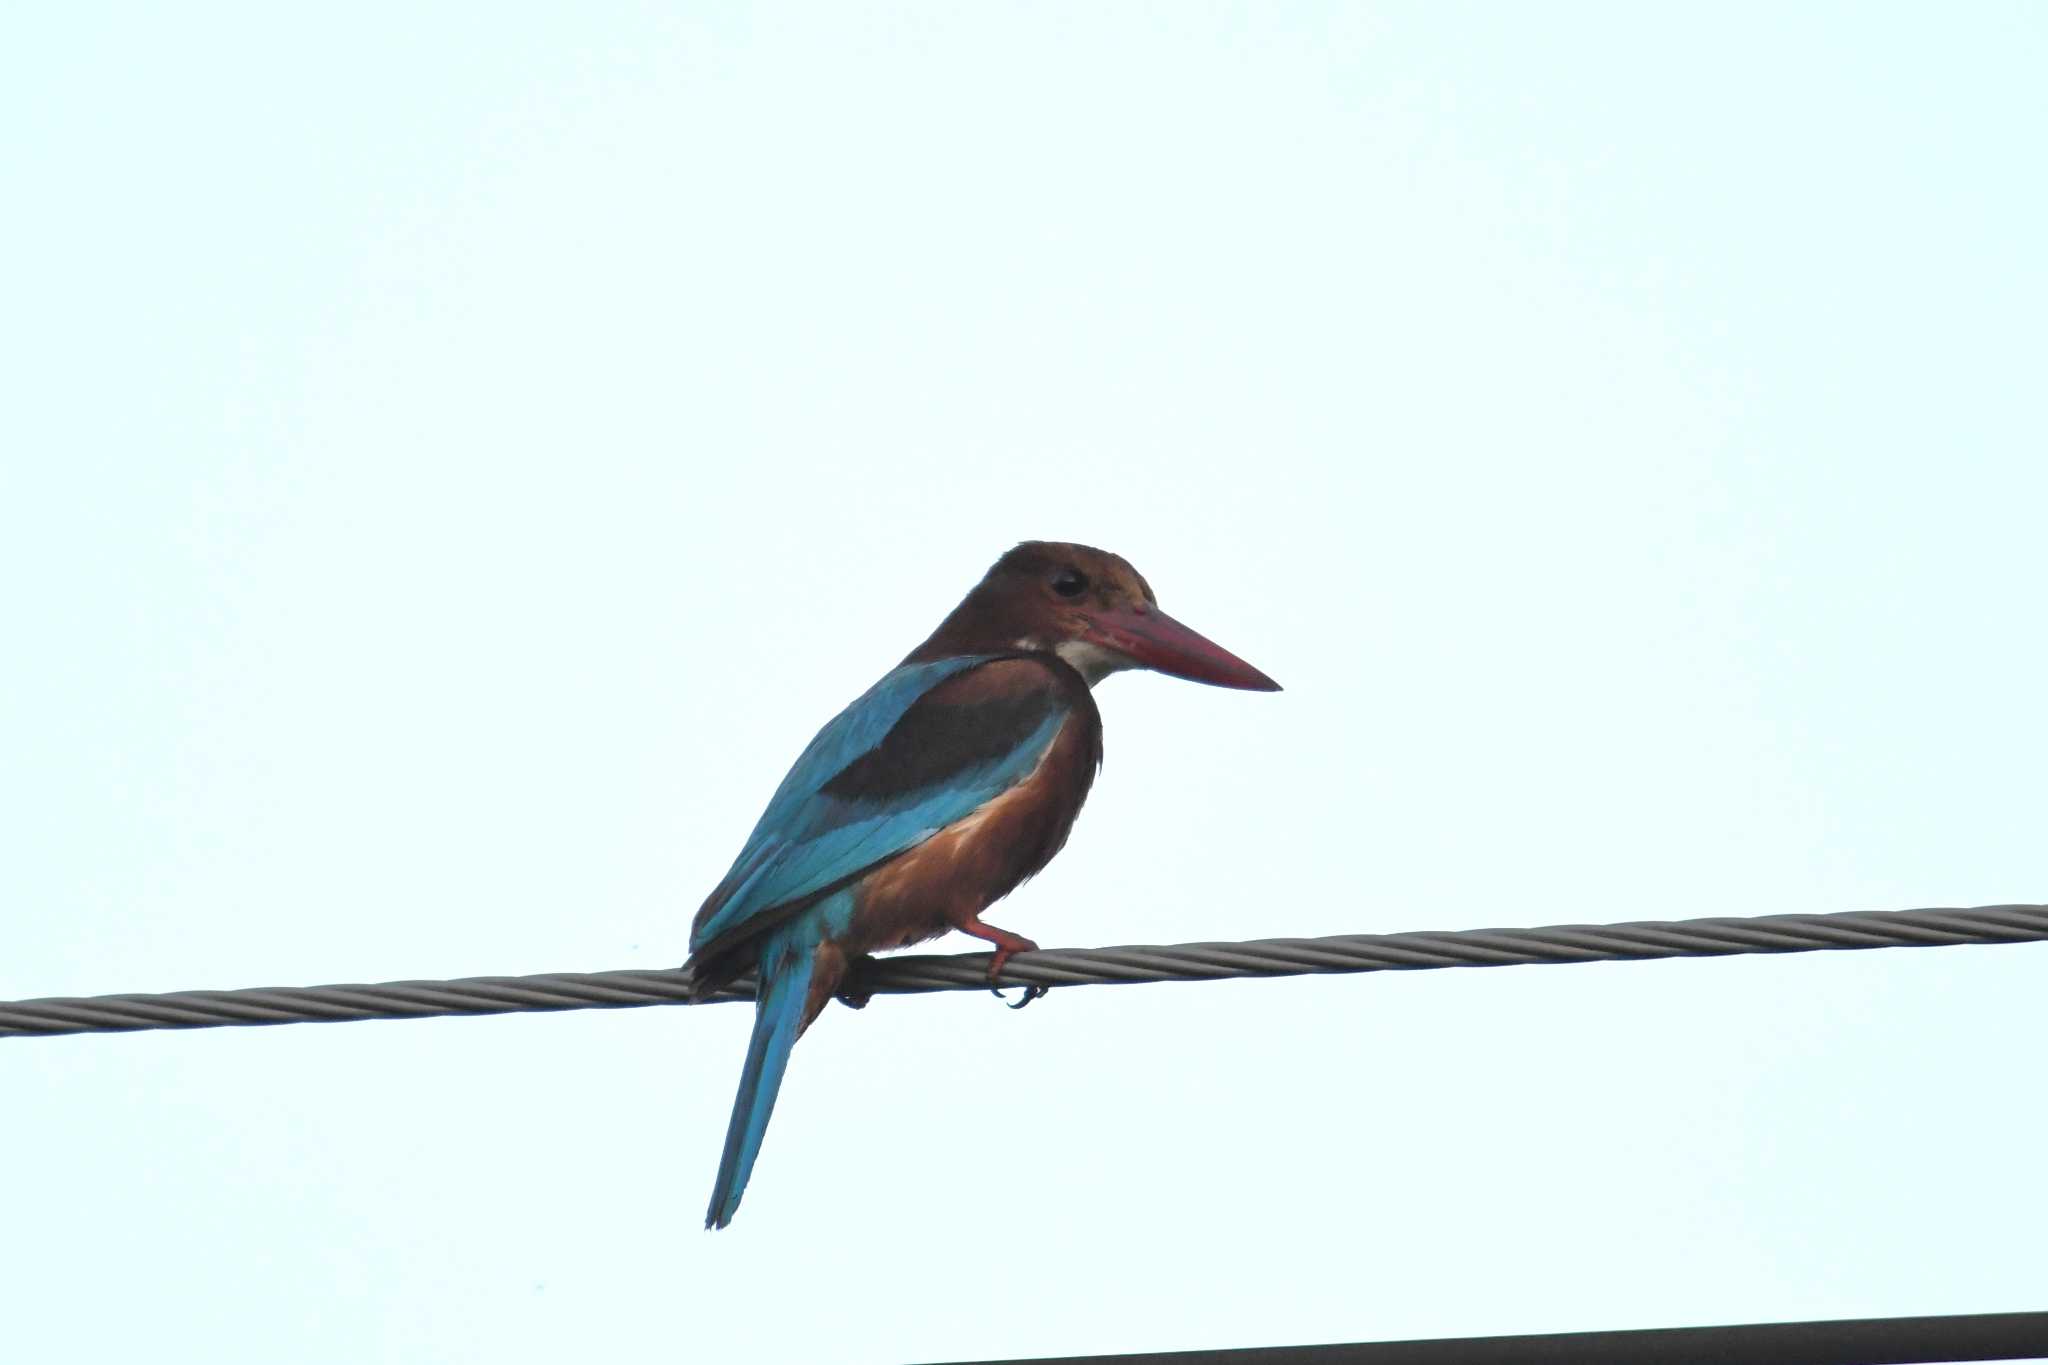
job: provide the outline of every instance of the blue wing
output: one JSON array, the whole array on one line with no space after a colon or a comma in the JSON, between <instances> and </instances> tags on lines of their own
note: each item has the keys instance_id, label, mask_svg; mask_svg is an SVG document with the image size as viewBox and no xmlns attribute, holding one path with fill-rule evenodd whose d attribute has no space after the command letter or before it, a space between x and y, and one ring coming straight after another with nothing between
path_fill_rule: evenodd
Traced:
<instances>
[{"instance_id":1,"label":"blue wing","mask_svg":"<svg viewBox=\"0 0 2048 1365\"><path fill-rule=\"evenodd\" d=\"M939 685L997 656L978 654L898 667L821 729L780 785L727 876L699 912L690 937L693 952L746 937L755 920L765 929L770 912L817 894L917 845L1015 785L1036 767L1067 717L1068 703L1048 672L1044 686L1001 700L970 705L938 705L926 699Z\"/></svg>"}]
</instances>

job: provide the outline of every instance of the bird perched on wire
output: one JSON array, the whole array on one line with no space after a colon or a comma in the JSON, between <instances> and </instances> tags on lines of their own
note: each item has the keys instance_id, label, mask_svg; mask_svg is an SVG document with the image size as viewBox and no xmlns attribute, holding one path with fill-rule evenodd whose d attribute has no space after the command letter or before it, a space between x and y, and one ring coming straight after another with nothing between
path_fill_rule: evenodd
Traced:
<instances>
[{"instance_id":1,"label":"bird perched on wire","mask_svg":"<svg viewBox=\"0 0 2048 1365\"><path fill-rule=\"evenodd\" d=\"M734 864L694 917L688 968L699 996L753 968L757 973L756 1017L707 1215L707 1228L727 1226L746 1188L792 1047L865 954L914 944L956 929L994 944L991 984L1010 955L1035 949L1033 941L982 921L982 912L1048 863L1065 841L1101 762L1101 721L1089 689L1112 672L1139 667L1225 688L1279 691L1268 676L1159 610L1147 582L1118 555L1076 544L1025 542L1001 557L930 637L818 733L778 787Z\"/></svg>"}]
</instances>

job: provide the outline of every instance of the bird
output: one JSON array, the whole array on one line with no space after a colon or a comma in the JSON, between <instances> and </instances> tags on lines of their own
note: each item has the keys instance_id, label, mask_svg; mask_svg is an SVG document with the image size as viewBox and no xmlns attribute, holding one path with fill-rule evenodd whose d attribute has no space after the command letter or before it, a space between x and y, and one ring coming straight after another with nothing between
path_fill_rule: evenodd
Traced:
<instances>
[{"instance_id":1,"label":"bird","mask_svg":"<svg viewBox=\"0 0 2048 1365\"><path fill-rule=\"evenodd\" d=\"M866 1000L841 991L868 955L929 940L955 929L992 944L991 987L1011 955L1036 949L1031 939L984 922L982 912L1046 866L1064 844L1102 762L1102 723L1091 689L1111 674L1139 668L1229 689L1279 691L1272 678L1160 610L1148 582L1121 556L1085 545L1028 540L1003 554L926 640L818 732L778 786L737 857L693 918L686 972L694 998L705 998L750 969L757 973L754 1022L706 1216L707 1230L729 1225L748 1186L794 1043L834 997L858 1006Z\"/></svg>"}]
</instances>

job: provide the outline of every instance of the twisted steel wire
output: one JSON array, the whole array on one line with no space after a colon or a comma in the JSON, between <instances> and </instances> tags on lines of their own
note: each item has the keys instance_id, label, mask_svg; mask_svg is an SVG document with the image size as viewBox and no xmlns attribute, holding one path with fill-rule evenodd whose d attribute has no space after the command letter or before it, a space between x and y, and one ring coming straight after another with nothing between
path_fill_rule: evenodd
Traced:
<instances>
[{"instance_id":1,"label":"twisted steel wire","mask_svg":"<svg viewBox=\"0 0 2048 1365\"><path fill-rule=\"evenodd\" d=\"M1383 934L1039 951L1012 957L997 980L1000 985L1058 987L1485 966L1557 964L1838 950L2048 941L2048 905L2003 905L1973 908L1818 914ZM671 968L446 980L52 998L0 1003L0 1037L493 1014L748 1000L754 995L750 977L698 999L687 972ZM989 953L876 958L855 971L846 987L851 996L987 989Z\"/></svg>"}]
</instances>

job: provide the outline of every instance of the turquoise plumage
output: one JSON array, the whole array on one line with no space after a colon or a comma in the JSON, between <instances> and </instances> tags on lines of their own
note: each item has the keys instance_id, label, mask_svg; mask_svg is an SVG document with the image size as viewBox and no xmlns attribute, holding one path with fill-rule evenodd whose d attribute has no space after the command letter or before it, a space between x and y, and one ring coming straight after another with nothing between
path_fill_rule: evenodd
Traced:
<instances>
[{"instance_id":1,"label":"turquoise plumage","mask_svg":"<svg viewBox=\"0 0 2048 1365\"><path fill-rule=\"evenodd\" d=\"M1040 763L1067 716L1067 707L1052 705L1011 743L928 784L874 796L828 794L825 787L878 746L934 687L998 656L968 655L895 668L818 732L781 784L692 934L691 947L698 954L745 933L754 919L784 920L759 936L754 964L758 975L756 1020L707 1217L707 1227L725 1227L745 1190L810 994L816 948L846 934L857 905L856 888L847 882L872 867L898 856L1007 791Z\"/></svg>"},{"instance_id":2,"label":"turquoise plumage","mask_svg":"<svg viewBox=\"0 0 2048 1365\"><path fill-rule=\"evenodd\" d=\"M906 803L867 806L825 795L820 790L859 757L875 748L915 702L937 684L990 657L971 655L895 668L819 730L778 787L714 897L726 897L716 912L692 928L691 949L697 952L762 911L788 904L908 847L950 821L971 812L987 796L941 788Z\"/></svg>"}]
</instances>

